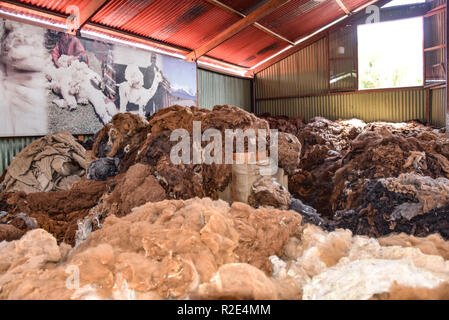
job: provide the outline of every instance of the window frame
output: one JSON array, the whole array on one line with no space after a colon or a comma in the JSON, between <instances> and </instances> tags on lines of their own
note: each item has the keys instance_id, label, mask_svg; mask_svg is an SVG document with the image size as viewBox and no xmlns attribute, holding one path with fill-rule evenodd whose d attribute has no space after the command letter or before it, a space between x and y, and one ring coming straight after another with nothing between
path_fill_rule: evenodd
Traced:
<instances>
[{"instance_id":1,"label":"window frame","mask_svg":"<svg viewBox=\"0 0 449 320\"><path fill-rule=\"evenodd\" d=\"M338 24L325 32L325 36L327 40L327 72L328 94L343 92L352 92L381 91L385 91L398 90L410 88L429 88L426 86L425 69L426 69L425 62L425 57L424 46L426 38L425 21L424 23L425 16L434 11L439 10L446 11L447 0L445 4L432 9L431 7L429 11L422 15L413 15L409 17L405 16L400 18L386 20L389 21L396 21L416 17L422 17L423 39L422 50L423 48L423 81L422 85L399 87L364 89L360 90L359 85L359 68L358 45L359 47L358 38L358 26L365 24L365 17L359 18L349 23L354 30L353 32L355 36L354 49L354 59L356 74L356 88L350 89L331 89L330 61L335 59L330 58L330 33L337 31L342 28L347 27ZM439 83L430 85L429 87L435 87L445 85L444 81ZM389 7L390 10L398 7ZM423 3L429 5L429 2L427 2ZM412 6L413 5L405 5L407 6Z\"/></svg>"}]
</instances>

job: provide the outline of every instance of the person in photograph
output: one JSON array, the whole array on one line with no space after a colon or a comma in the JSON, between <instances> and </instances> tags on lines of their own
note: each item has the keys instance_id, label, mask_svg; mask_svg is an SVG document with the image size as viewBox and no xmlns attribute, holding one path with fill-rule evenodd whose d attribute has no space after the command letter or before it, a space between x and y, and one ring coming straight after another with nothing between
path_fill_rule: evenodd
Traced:
<instances>
[{"instance_id":1,"label":"person in photograph","mask_svg":"<svg viewBox=\"0 0 449 320\"><path fill-rule=\"evenodd\" d=\"M58 61L61 56L65 55L73 57L73 60L79 60L80 62L84 62L88 65L88 57L85 49L83 45L79 39L75 36L62 32L60 32L58 41L51 54L53 62L57 68L61 67Z\"/></svg>"},{"instance_id":2,"label":"person in photograph","mask_svg":"<svg viewBox=\"0 0 449 320\"><path fill-rule=\"evenodd\" d=\"M151 61L149 67L145 70L144 75L144 88L149 88L152 86L155 79L155 74L160 73L162 77L162 81L159 85L157 90L153 97L150 99L145 108L146 116L150 116L155 113L160 109L164 107L164 96L170 93L170 84L168 80L164 77L162 72L157 65L157 57L155 53L152 53L150 57Z\"/></svg>"}]
</instances>

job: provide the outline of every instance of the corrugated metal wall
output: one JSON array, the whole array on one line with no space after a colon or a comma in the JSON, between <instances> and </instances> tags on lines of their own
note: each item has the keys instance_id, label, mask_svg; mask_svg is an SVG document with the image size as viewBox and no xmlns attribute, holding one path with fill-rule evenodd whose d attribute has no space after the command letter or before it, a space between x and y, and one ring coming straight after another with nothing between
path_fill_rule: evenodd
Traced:
<instances>
[{"instance_id":1,"label":"corrugated metal wall","mask_svg":"<svg viewBox=\"0 0 449 320\"><path fill-rule=\"evenodd\" d=\"M198 69L199 106L207 109L211 109L216 105L224 105L224 104L237 106L245 110L250 111L251 107L251 80L243 79L220 74L202 69Z\"/></svg>"},{"instance_id":2,"label":"corrugated metal wall","mask_svg":"<svg viewBox=\"0 0 449 320\"><path fill-rule=\"evenodd\" d=\"M256 98L264 98L282 96L289 96L301 94L317 94L327 92L328 88L327 79L328 75L327 66L327 42L324 38L290 56L262 71L256 75Z\"/></svg>"},{"instance_id":3,"label":"corrugated metal wall","mask_svg":"<svg viewBox=\"0 0 449 320\"><path fill-rule=\"evenodd\" d=\"M13 159L22 149L35 140L40 137L18 137L16 138L0 138L0 177L4 171L9 165Z\"/></svg>"},{"instance_id":4,"label":"corrugated metal wall","mask_svg":"<svg viewBox=\"0 0 449 320\"><path fill-rule=\"evenodd\" d=\"M359 91L352 93L342 93L328 94L327 63L328 52L326 39L322 39L262 71L256 75L256 113L261 114L266 112L276 115L284 115L293 117L301 116L307 121L316 116L322 116L333 120L341 118L359 118L365 121L375 121L379 120L397 122L412 120L426 121L426 94L423 88L410 88L402 89ZM442 94L440 90L434 94L438 98L432 99L431 114L432 125L444 126L444 117L441 116L444 106L441 99ZM284 97L277 99L270 98Z\"/></svg>"},{"instance_id":5,"label":"corrugated metal wall","mask_svg":"<svg viewBox=\"0 0 449 320\"><path fill-rule=\"evenodd\" d=\"M255 113L260 114L267 112L276 115L284 115L292 117L302 116L306 122L317 116L321 116L332 120L354 118L358 118L368 122L381 120L385 121L398 122L413 120L425 121L425 93L424 89L412 89L408 90L386 91L347 94L336 94L299 98L258 101Z\"/></svg>"},{"instance_id":6,"label":"corrugated metal wall","mask_svg":"<svg viewBox=\"0 0 449 320\"><path fill-rule=\"evenodd\" d=\"M431 123L439 127L444 127L446 126L445 122L446 114L445 110L446 102L446 90L443 86L443 88L436 89L434 90L430 90L431 94Z\"/></svg>"}]
</instances>

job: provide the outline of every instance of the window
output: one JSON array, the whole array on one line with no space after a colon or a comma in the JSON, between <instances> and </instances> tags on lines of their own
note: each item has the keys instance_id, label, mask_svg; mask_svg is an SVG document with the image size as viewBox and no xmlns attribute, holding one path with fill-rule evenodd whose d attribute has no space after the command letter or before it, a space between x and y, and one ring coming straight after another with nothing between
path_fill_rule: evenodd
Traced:
<instances>
[{"instance_id":1,"label":"window","mask_svg":"<svg viewBox=\"0 0 449 320\"><path fill-rule=\"evenodd\" d=\"M425 86L437 85L446 82L446 49L447 30L445 26L446 18L446 12L443 7L440 9L436 8L424 16L424 44L425 78Z\"/></svg>"},{"instance_id":2,"label":"window","mask_svg":"<svg viewBox=\"0 0 449 320\"><path fill-rule=\"evenodd\" d=\"M355 27L349 25L329 33L328 37L329 45L329 87L331 91L341 91L356 90L357 86L356 40Z\"/></svg>"},{"instance_id":3,"label":"window","mask_svg":"<svg viewBox=\"0 0 449 320\"><path fill-rule=\"evenodd\" d=\"M359 78L359 89L369 89L401 87L418 86L423 85L423 17L414 18L371 24L359 25L357 30L358 34L358 56Z\"/></svg>"}]
</instances>

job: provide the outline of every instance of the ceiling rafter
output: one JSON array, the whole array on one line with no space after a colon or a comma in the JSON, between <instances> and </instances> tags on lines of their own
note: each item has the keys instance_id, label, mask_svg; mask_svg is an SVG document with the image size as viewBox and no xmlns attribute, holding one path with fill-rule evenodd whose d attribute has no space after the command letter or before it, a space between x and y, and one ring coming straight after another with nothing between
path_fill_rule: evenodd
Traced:
<instances>
[{"instance_id":1,"label":"ceiling rafter","mask_svg":"<svg viewBox=\"0 0 449 320\"><path fill-rule=\"evenodd\" d=\"M103 8L108 4L109 0L91 0L87 6L80 11L80 24L79 29L81 29L85 24L89 22L92 17L94 16Z\"/></svg>"},{"instance_id":2,"label":"ceiling rafter","mask_svg":"<svg viewBox=\"0 0 449 320\"><path fill-rule=\"evenodd\" d=\"M253 25L260 30L282 41L291 45L294 45L294 42L273 31L257 22L256 21ZM225 10L238 16L242 18L246 18L247 15L234 9L223 3L217 0L204 0L209 3Z\"/></svg>"},{"instance_id":3,"label":"ceiling rafter","mask_svg":"<svg viewBox=\"0 0 449 320\"><path fill-rule=\"evenodd\" d=\"M249 15L235 23L220 33L212 39L198 48L189 53L186 58L187 61L196 61L200 57L204 55L235 35L249 26L263 18L290 1L291 0L272 0L267 3L253 11Z\"/></svg>"}]
</instances>

